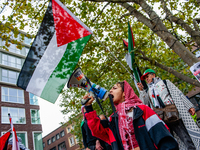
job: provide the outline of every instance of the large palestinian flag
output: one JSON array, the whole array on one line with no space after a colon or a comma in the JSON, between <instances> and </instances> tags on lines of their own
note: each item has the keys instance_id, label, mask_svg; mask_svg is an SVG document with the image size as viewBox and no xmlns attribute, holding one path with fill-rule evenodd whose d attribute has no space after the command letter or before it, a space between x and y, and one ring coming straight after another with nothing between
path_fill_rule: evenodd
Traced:
<instances>
[{"instance_id":1,"label":"large palestinian flag","mask_svg":"<svg viewBox=\"0 0 200 150\"><path fill-rule=\"evenodd\" d=\"M51 0L47 9L39 30L35 38L28 54L18 78L17 86L46 100L50 102L54 103L58 97L61 91L67 82L75 67L76 66L84 48L91 36L92 32L87 26L83 23L58 0Z\"/></svg>"}]
</instances>

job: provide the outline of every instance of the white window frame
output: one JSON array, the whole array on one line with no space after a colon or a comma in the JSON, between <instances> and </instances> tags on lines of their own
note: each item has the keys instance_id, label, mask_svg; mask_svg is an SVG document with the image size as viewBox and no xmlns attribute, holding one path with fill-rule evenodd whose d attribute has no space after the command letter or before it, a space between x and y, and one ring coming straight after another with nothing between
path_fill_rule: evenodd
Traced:
<instances>
[{"instance_id":1,"label":"white window frame","mask_svg":"<svg viewBox=\"0 0 200 150\"><path fill-rule=\"evenodd\" d=\"M22 59L18 57L3 53L1 53L1 64L7 66L19 69L23 68L22 67ZM11 61L10 61L9 57L13 57L14 59L14 63ZM4 54L7 58L8 59L3 61L3 56ZM3 62L7 62L7 64L3 64ZM17 63L19 59L20 63L20 64Z\"/></svg>"},{"instance_id":2,"label":"white window frame","mask_svg":"<svg viewBox=\"0 0 200 150\"><path fill-rule=\"evenodd\" d=\"M17 83L18 75L19 77L19 72L7 69L5 69L1 68L1 81L7 83L8 83L16 85L16 83L15 83L9 82L9 80L9 79L13 79L14 81L15 78L9 78L9 70L11 72L17 73L16 74L16 81ZM7 71L7 76L3 76L3 70ZM4 81L3 81L3 77L7 78L8 80L8 81Z\"/></svg>"},{"instance_id":3,"label":"white window frame","mask_svg":"<svg viewBox=\"0 0 200 150\"><path fill-rule=\"evenodd\" d=\"M24 109L25 118L25 122L23 123L17 123L13 122L13 121L12 119L13 124L22 124L20 125L26 124L26 112L25 108L12 107L2 106L1 107L1 111L2 111L2 107L10 108L23 109ZM1 113L1 124L10 124L9 120L7 123L2 123L2 112ZM12 113L11 116L12 118ZM9 112L9 111L8 110L8 112Z\"/></svg>"},{"instance_id":4,"label":"white window frame","mask_svg":"<svg viewBox=\"0 0 200 150\"><path fill-rule=\"evenodd\" d=\"M24 91L20 89L13 88L2 86L1 89L1 101L3 102L7 102L7 101L2 101L2 99L3 93L2 95L3 91L2 93L3 88L12 89L16 89L14 90L21 91L22 91L23 95L23 97L20 97L23 98L23 103L15 102L8 101L8 104L9 103L14 103L21 104L25 104L24 93ZM8 96L7 94L8 98L10 97L9 90L8 91ZM17 91L17 96L15 97L19 98L17 97L21 98L18 96L18 92Z\"/></svg>"},{"instance_id":5,"label":"white window frame","mask_svg":"<svg viewBox=\"0 0 200 150\"><path fill-rule=\"evenodd\" d=\"M34 137L34 133L41 133L42 135L42 131L32 131L32 135L33 143L34 150L35 150L35 144ZM44 143L46 142L43 142L43 137L42 140L42 146L44 149L43 144ZM47 144L48 146L48 143ZM46 146L46 145L45 144L45 146Z\"/></svg>"}]
</instances>

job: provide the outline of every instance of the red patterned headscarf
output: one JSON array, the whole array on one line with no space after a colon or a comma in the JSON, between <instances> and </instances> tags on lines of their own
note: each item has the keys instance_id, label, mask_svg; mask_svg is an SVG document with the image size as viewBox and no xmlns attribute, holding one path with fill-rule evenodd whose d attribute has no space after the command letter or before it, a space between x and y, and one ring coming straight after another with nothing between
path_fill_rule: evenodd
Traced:
<instances>
[{"instance_id":1,"label":"red patterned headscarf","mask_svg":"<svg viewBox=\"0 0 200 150\"><path fill-rule=\"evenodd\" d=\"M124 80L124 88L125 100L124 102L117 105L115 105L116 109L118 112L118 121L119 131L121 138L124 149L125 150L130 150L136 148L134 147L138 147L138 144L135 137L133 125L133 120L126 115L126 110L127 112L130 108L135 107L138 105L142 104L142 102L134 92L134 91L130 85L129 85L127 81Z\"/></svg>"}]
</instances>

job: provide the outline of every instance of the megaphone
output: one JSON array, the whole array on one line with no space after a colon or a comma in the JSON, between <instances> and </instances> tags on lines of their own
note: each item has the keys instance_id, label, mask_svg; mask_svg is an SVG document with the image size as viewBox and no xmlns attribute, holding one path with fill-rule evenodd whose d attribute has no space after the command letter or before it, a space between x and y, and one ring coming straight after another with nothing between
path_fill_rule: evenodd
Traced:
<instances>
[{"instance_id":1,"label":"megaphone","mask_svg":"<svg viewBox=\"0 0 200 150\"><path fill-rule=\"evenodd\" d=\"M107 90L94 83L90 82L90 81L82 72L80 68L78 68L75 70L74 71L70 77L69 82L68 80L67 86L68 88L72 87L76 87L81 88L85 90L90 93L91 96L95 97L94 94L96 94L98 98L102 99L102 101L105 101L107 98L109 94L109 92L107 92ZM82 105L86 104L89 99L85 100L84 98L81 102Z\"/></svg>"}]
</instances>

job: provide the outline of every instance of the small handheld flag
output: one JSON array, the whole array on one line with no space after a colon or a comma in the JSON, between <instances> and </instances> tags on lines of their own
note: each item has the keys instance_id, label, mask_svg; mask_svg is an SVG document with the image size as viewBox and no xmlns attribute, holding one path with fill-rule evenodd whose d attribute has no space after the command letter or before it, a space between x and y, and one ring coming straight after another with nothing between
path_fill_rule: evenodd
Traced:
<instances>
[{"instance_id":1,"label":"small handheld flag","mask_svg":"<svg viewBox=\"0 0 200 150\"><path fill-rule=\"evenodd\" d=\"M69 10L58 0L51 0L47 9L39 30L35 38L28 54L18 78L17 86L46 100L50 102L55 103L55 102L68 80L78 62L84 48L91 36L92 32L86 25L82 22Z\"/></svg>"},{"instance_id":2,"label":"small handheld flag","mask_svg":"<svg viewBox=\"0 0 200 150\"><path fill-rule=\"evenodd\" d=\"M11 127L11 129L13 137L12 146L12 150L20 150L17 136L16 131L13 125L11 116L9 115L11 114L8 114Z\"/></svg>"}]
</instances>

